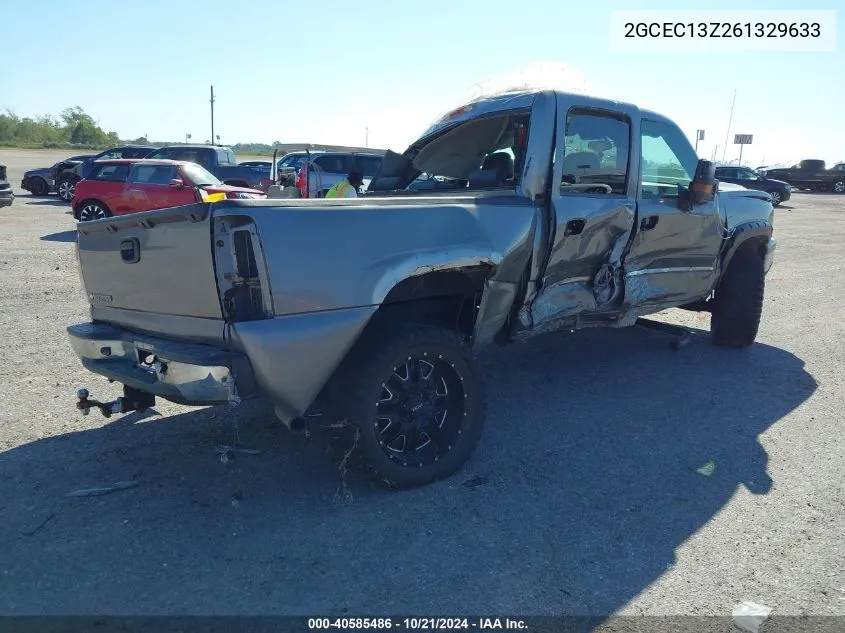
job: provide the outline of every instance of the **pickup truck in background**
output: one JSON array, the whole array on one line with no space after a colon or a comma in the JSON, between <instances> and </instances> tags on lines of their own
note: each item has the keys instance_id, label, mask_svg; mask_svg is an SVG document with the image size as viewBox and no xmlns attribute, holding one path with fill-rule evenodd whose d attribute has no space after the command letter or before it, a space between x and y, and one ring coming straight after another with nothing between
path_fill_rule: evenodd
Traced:
<instances>
[{"instance_id":1,"label":"pickup truck in background","mask_svg":"<svg viewBox=\"0 0 845 633\"><path fill-rule=\"evenodd\" d=\"M162 159L192 162L198 164L215 176L226 185L248 188L265 190L269 181L270 166L251 166L238 164L233 150L228 147L209 145L173 145L157 149L145 158L152 159Z\"/></svg>"},{"instance_id":2,"label":"pickup truck in background","mask_svg":"<svg viewBox=\"0 0 845 633\"><path fill-rule=\"evenodd\" d=\"M764 177L787 182L794 188L816 191L831 191L838 194L845 194L845 163L838 163L831 169L826 169L825 160L807 159L790 168L778 169L769 169L758 171Z\"/></svg>"},{"instance_id":3,"label":"pickup truck in background","mask_svg":"<svg viewBox=\"0 0 845 633\"><path fill-rule=\"evenodd\" d=\"M623 103L556 91L524 91L479 98L442 117L402 154L387 152L367 194L353 199L223 200L79 223L76 249L92 319L68 328L69 342L86 369L123 385L123 396L109 403L95 401L82 389L76 407L85 413L95 406L106 415L150 408L158 397L185 405L236 404L245 398L266 397L289 429L321 426L344 457L389 487L410 487L452 474L470 458L485 425L486 397L477 352L494 343L519 341L550 332L643 324L641 317L672 307L711 313L711 336L715 345L742 348L755 342L763 306L765 278L774 258L773 207L767 193L717 183L713 163L699 159L683 131L667 117Z\"/></svg>"}]
</instances>

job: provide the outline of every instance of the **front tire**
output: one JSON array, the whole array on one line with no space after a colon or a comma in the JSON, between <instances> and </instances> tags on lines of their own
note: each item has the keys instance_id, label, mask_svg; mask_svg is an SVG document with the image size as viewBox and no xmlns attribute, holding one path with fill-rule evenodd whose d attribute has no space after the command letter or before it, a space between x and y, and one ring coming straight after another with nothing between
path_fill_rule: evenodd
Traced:
<instances>
[{"instance_id":1,"label":"front tire","mask_svg":"<svg viewBox=\"0 0 845 633\"><path fill-rule=\"evenodd\" d=\"M47 183L44 179L37 177L30 179L29 186L31 195L36 196L43 196L47 195L49 189Z\"/></svg>"},{"instance_id":2,"label":"front tire","mask_svg":"<svg viewBox=\"0 0 845 633\"><path fill-rule=\"evenodd\" d=\"M773 206L779 206L782 202L782 196L780 192L775 190L769 192L772 199Z\"/></svg>"},{"instance_id":3,"label":"front tire","mask_svg":"<svg viewBox=\"0 0 845 633\"><path fill-rule=\"evenodd\" d=\"M839 180L834 182L832 188L834 193L841 194L845 193L845 180Z\"/></svg>"},{"instance_id":4,"label":"front tire","mask_svg":"<svg viewBox=\"0 0 845 633\"><path fill-rule=\"evenodd\" d=\"M78 204L78 221L83 222L90 221L110 217L112 214L106 205L96 200L86 200Z\"/></svg>"},{"instance_id":5,"label":"front tire","mask_svg":"<svg viewBox=\"0 0 845 633\"><path fill-rule=\"evenodd\" d=\"M407 488L424 484L449 476L463 467L473 453L481 434L486 414L485 395L481 375L472 352L458 334L428 324L405 324L400 326L366 333L352 351L341 369L332 409L344 432L335 436L336 446L350 462L383 485L392 488Z\"/></svg>"},{"instance_id":6,"label":"front tire","mask_svg":"<svg viewBox=\"0 0 845 633\"><path fill-rule=\"evenodd\" d=\"M750 346L756 338L762 313L765 282L764 260L750 245L740 247L733 257L715 293L711 322L711 337L716 345L736 348Z\"/></svg>"}]
</instances>

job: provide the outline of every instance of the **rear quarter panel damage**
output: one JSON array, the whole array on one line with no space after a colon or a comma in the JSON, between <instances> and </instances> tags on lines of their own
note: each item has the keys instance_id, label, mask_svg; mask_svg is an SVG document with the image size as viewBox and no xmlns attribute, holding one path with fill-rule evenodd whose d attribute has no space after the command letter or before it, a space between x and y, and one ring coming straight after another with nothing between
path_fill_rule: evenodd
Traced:
<instances>
[{"instance_id":1,"label":"rear quarter panel damage","mask_svg":"<svg viewBox=\"0 0 845 633\"><path fill-rule=\"evenodd\" d=\"M257 201L247 205L264 248L275 318L232 324L231 343L250 357L258 383L289 416L303 415L394 287L401 282L435 272L485 268L490 271L485 285L476 335L490 339L506 320L532 253L536 224L542 207L515 195L462 196L338 200L334 201L296 201L279 213L278 201ZM215 217L244 214L236 202L215 212Z\"/></svg>"}]
</instances>

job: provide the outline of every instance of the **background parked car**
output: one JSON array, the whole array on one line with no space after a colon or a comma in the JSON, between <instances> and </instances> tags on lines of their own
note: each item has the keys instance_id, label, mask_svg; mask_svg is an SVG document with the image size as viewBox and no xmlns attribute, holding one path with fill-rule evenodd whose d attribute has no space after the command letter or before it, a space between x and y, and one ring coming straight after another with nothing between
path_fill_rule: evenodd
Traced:
<instances>
[{"instance_id":1,"label":"background parked car","mask_svg":"<svg viewBox=\"0 0 845 633\"><path fill-rule=\"evenodd\" d=\"M143 158L156 148L150 146L127 145L122 147L112 148L90 157L72 167L60 169L55 177L57 193L64 202L71 202L73 197L76 184L81 180L88 177L94 162L99 160Z\"/></svg>"},{"instance_id":2,"label":"background parked car","mask_svg":"<svg viewBox=\"0 0 845 633\"><path fill-rule=\"evenodd\" d=\"M81 222L113 216L184 205L202 201L207 194L224 193L227 198L264 198L264 194L257 190L226 185L200 165L187 161L127 159L96 161L87 179L78 182L72 204L74 218Z\"/></svg>"},{"instance_id":3,"label":"background parked car","mask_svg":"<svg viewBox=\"0 0 845 633\"><path fill-rule=\"evenodd\" d=\"M297 185L303 197L305 196L306 172L308 173L308 197L323 197L328 190L338 182L346 178L349 173L354 170L359 171L363 176L364 182L362 187L365 191L380 166L383 158L383 153L310 152L310 164L307 152L292 152L285 155L278 163L279 168L293 168L297 170Z\"/></svg>"},{"instance_id":4,"label":"background parked car","mask_svg":"<svg viewBox=\"0 0 845 633\"><path fill-rule=\"evenodd\" d=\"M32 169L25 172L22 179L21 188L36 196L43 196L56 191L56 179L59 172L72 169L77 165L93 157L93 154L86 154L71 157L58 162L49 167Z\"/></svg>"},{"instance_id":5,"label":"background parked car","mask_svg":"<svg viewBox=\"0 0 845 633\"><path fill-rule=\"evenodd\" d=\"M0 208L12 205L15 197L10 185L7 180L7 169L5 165L0 164Z\"/></svg>"},{"instance_id":6,"label":"background parked car","mask_svg":"<svg viewBox=\"0 0 845 633\"><path fill-rule=\"evenodd\" d=\"M741 167L725 167L717 167L715 173L717 180L740 185L749 189L764 191L771 195L774 207L791 198L791 186L786 182L765 177L749 168Z\"/></svg>"},{"instance_id":7,"label":"background parked car","mask_svg":"<svg viewBox=\"0 0 845 633\"><path fill-rule=\"evenodd\" d=\"M825 161L816 159L807 159L792 167L784 169L768 169L760 173L769 178L776 178L787 182L794 188L808 189L814 191L830 191L840 194L845 194L845 163L838 163L831 169L825 169Z\"/></svg>"},{"instance_id":8,"label":"background parked car","mask_svg":"<svg viewBox=\"0 0 845 633\"><path fill-rule=\"evenodd\" d=\"M270 167L269 163L264 167L245 166L237 163L233 150L229 147L209 145L176 145L159 148L145 158L154 159L162 159L193 162L201 166L214 175L225 184L242 187L266 189L269 183Z\"/></svg>"}]
</instances>

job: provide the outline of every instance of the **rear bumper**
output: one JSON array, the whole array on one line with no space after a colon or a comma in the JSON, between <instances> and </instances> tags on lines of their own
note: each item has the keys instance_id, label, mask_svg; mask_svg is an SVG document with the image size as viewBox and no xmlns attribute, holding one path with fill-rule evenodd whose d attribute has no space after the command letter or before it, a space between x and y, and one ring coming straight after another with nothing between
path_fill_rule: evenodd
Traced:
<instances>
[{"instance_id":1,"label":"rear bumper","mask_svg":"<svg viewBox=\"0 0 845 633\"><path fill-rule=\"evenodd\" d=\"M764 270L767 274L773 263L774 256L777 244L776 240L774 238L770 238L765 248L764 265Z\"/></svg>"},{"instance_id":2,"label":"rear bumper","mask_svg":"<svg viewBox=\"0 0 845 633\"><path fill-rule=\"evenodd\" d=\"M251 366L245 355L208 345L173 341L136 333L110 325L94 323L70 325L67 330L71 346L86 369L120 383L179 404L198 406L225 403L258 396Z\"/></svg>"}]
</instances>

